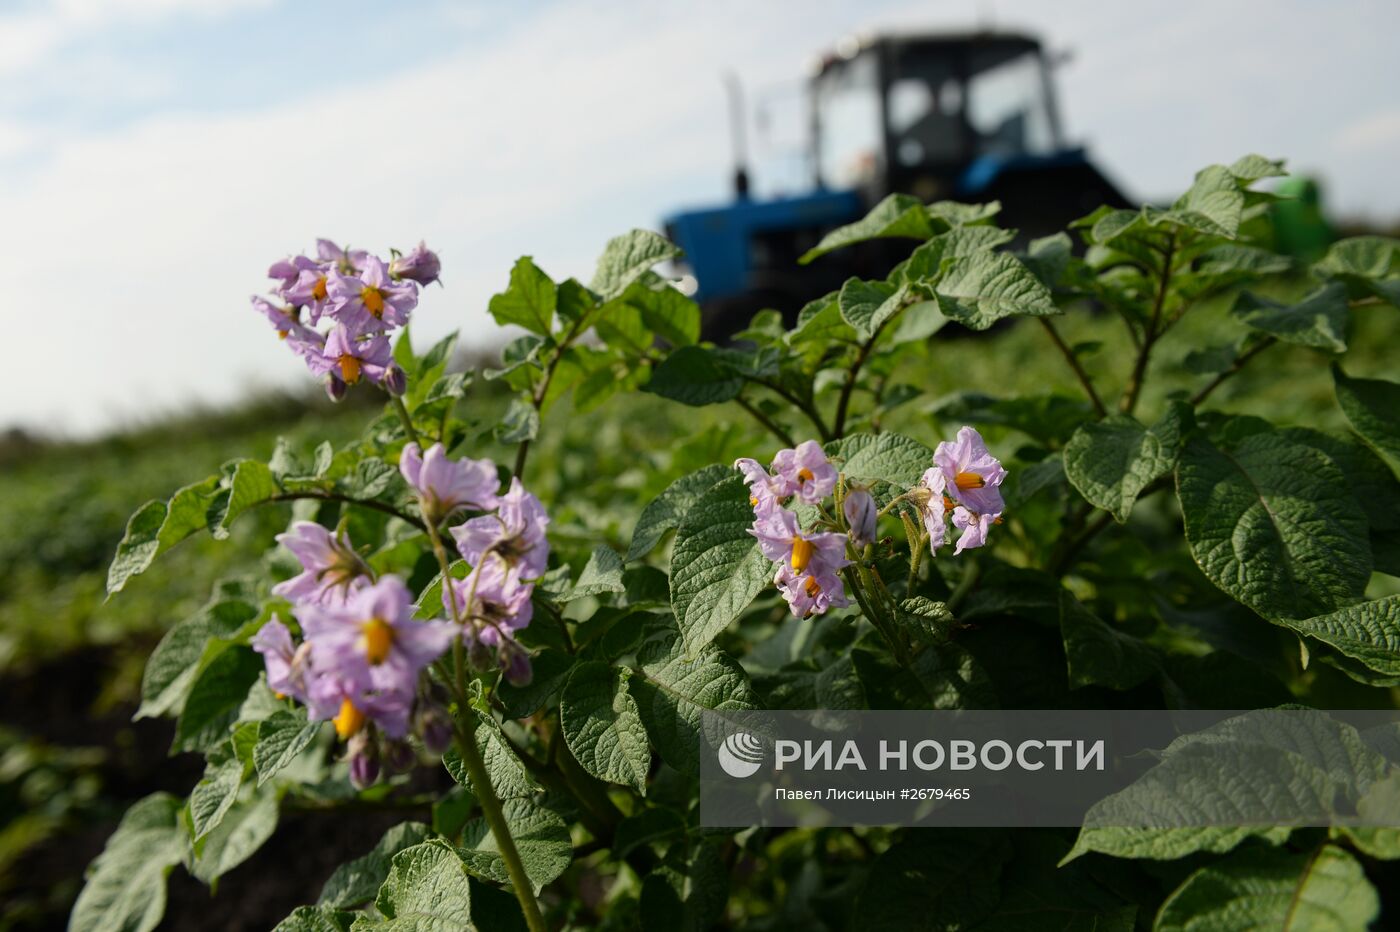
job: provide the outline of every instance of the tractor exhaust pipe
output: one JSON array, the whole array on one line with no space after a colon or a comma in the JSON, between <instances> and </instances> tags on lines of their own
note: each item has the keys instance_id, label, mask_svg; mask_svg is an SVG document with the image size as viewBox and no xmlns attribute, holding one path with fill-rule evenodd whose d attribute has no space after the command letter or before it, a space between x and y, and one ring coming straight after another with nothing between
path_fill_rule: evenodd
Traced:
<instances>
[{"instance_id":1,"label":"tractor exhaust pipe","mask_svg":"<svg viewBox=\"0 0 1400 932\"><path fill-rule=\"evenodd\" d=\"M729 71L724 75L729 118L732 153L734 167L733 184L736 199L745 200L749 197L750 186L745 128L746 118L742 85L736 73Z\"/></svg>"}]
</instances>

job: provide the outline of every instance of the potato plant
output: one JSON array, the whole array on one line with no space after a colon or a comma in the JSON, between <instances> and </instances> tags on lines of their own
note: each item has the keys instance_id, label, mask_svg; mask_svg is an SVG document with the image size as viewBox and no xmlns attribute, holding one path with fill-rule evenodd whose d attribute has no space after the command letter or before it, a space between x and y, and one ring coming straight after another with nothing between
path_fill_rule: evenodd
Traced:
<instances>
[{"instance_id":1,"label":"potato plant","mask_svg":"<svg viewBox=\"0 0 1400 932\"><path fill-rule=\"evenodd\" d=\"M438 258L424 246L384 259L329 243L273 265L271 294L253 303L332 396L382 390L386 409L351 444L281 445L267 463L245 458L136 511L108 571L114 597L170 548L200 531L218 538L251 509L277 509L287 520L258 575L213 581L209 603L165 635L146 666L139 715L174 719L174 752L204 755L205 775L184 799L160 792L133 805L90 870L70 930L151 930L163 916L166 876L178 867L211 886L268 842L288 805L355 814L411 801L431 817L393 827L372 850L356 851L279 929L703 929L1360 928L1392 916L1400 830L1269 826L1172 830L700 829L697 796L701 709L918 709L1395 707L1400 675L1400 383L1347 371L1354 316L1392 314L1400 303L1400 240L1344 239L1311 266L1272 251L1264 179L1282 174L1281 163L1254 156L1206 168L1171 206L1097 210L1062 233L1023 245L995 223L999 207L887 197L861 221L829 233L802 261L875 238L909 247L884 279L856 280L800 309L763 311L727 346L701 341L701 310L657 270L679 254L662 236L638 230L610 241L590 282L557 281L523 257L488 310L518 333L493 369L451 372L452 337L419 354L407 336L410 317L437 312ZM611 507L578 500L539 444L556 405L599 418L626 392L722 411L756 427L746 454L687 472L614 518L632 532L624 548L598 544L558 515ZM1348 432L1260 418L1230 381L1293 345L1328 367ZM986 329L1036 327L1082 391L1003 397ZM929 374L953 356L982 357L982 379L950 397L929 397ZM1228 316L1234 340L1164 350L1205 313ZM492 424L474 420L473 381L498 382L514 399ZM1103 340L1067 339L1068 317ZM1375 749L1393 770L1400 746Z\"/></svg>"}]
</instances>

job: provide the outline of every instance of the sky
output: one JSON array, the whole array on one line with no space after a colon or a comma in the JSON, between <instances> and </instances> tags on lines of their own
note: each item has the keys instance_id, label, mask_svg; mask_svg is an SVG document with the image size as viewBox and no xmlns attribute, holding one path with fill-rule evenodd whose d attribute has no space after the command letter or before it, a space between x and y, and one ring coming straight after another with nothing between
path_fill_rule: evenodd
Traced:
<instances>
[{"instance_id":1,"label":"sky","mask_svg":"<svg viewBox=\"0 0 1400 932\"><path fill-rule=\"evenodd\" d=\"M1031 30L1068 59L1056 70L1066 132L1133 198L1161 198L1184 188L1197 168L1257 150L1321 178L1333 213L1391 223L1400 218L1400 58L1393 51L1400 9L1392 0L1177 0L1171 3L979 0L780 0L500 2L257 0L0 0L0 322L11 349L0 380L0 423L58 436L86 436L200 405L224 405L263 389L304 385L309 377L248 305L271 262L326 237L383 252L425 240L442 255L445 287L428 290L413 320L417 343L460 328L468 345L494 345L502 336L485 311L518 255L529 254L554 277L587 277L606 239L633 227L656 227L670 210L724 201L730 170L722 74L737 73L754 98L792 101L810 57L856 31L988 27Z\"/></svg>"}]
</instances>

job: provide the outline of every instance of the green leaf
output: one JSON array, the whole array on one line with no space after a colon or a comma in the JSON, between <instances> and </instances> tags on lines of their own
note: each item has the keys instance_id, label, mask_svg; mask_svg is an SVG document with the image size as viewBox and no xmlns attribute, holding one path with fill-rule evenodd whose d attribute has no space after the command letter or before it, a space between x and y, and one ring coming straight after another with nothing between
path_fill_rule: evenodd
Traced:
<instances>
[{"instance_id":1,"label":"green leaf","mask_svg":"<svg viewBox=\"0 0 1400 932\"><path fill-rule=\"evenodd\" d=\"M855 332L858 338L863 341L869 340L883 325L902 308L909 296L907 290L882 282L867 282L857 278L851 278L845 282L839 293L838 306L842 317Z\"/></svg>"},{"instance_id":2,"label":"green leaf","mask_svg":"<svg viewBox=\"0 0 1400 932\"><path fill-rule=\"evenodd\" d=\"M826 444L825 451L846 478L864 482L882 480L902 489L914 487L927 469L933 467L933 451L920 442L896 433L886 432L878 434L853 434L845 438Z\"/></svg>"},{"instance_id":3,"label":"green leaf","mask_svg":"<svg viewBox=\"0 0 1400 932\"><path fill-rule=\"evenodd\" d=\"M263 463L248 459L242 459L233 464L227 488L221 491L210 504L206 517L209 530L215 539L226 539L228 535L228 526L238 517L249 509L270 499L279 493L280 489L269 467Z\"/></svg>"},{"instance_id":4,"label":"green leaf","mask_svg":"<svg viewBox=\"0 0 1400 932\"><path fill-rule=\"evenodd\" d=\"M152 501L143 506L130 519L108 571L106 590L109 596L122 590L130 578L145 571L154 559L194 532L206 527L206 513L217 492L220 479L215 476L183 488L176 492L168 502Z\"/></svg>"},{"instance_id":5,"label":"green leaf","mask_svg":"<svg viewBox=\"0 0 1400 932\"><path fill-rule=\"evenodd\" d=\"M277 827L279 812L277 795L264 793L234 805L197 848L199 852L190 872L199 880L209 883L243 863L271 838Z\"/></svg>"},{"instance_id":6,"label":"green leaf","mask_svg":"<svg viewBox=\"0 0 1400 932\"><path fill-rule=\"evenodd\" d=\"M1174 204L1172 209L1158 214L1153 223L1169 222L1207 234L1234 239L1237 235L1245 204L1245 198L1234 175L1224 166L1212 165L1198 173L1193 184Z\"/></svg>"},{"instance_id":7,"label":"green leaf","mask_svg":"<svg viewBox=\"0 0 1400 932\"><path fill-rule=\"evenodd\" d=\"M506 931L525 928L518 907L503 911L502 898L497 891L471 880L461 856L449 843L441 839L431 839L393 855L389 872L375 900L375 908L383 918L365 916L356 920L355 929L382 929L400 932L451 932L481 929Z\"/></svg>"},{"instance_id":8,"label":"green leaf","mask_svg":"<svg viewBox=\"0 0 1400 932\"><path fill-rule=\"evenodd\" d=\"M1061 310L1055 305L1050 292L1024 264L1008 253L984 252L957 261L936 285L936 292L940 309L945 316L975 330L985 330L997 321L1010 316L1047 316L1060 314Z\"/></svg>"},{"instance_id":9,"label":"green leaf","mask_svg":"<svg viewBox=\"0 0 1400 932\"><path fill-rule=\"evenodd\" d=\"M915 249L908 259L898 265L888 278L890 284L906 283L922 295L932 295L931 288L955 264L954 260L976 257L1012 240L1016 233L990 226L956 228L937 236Z\"/></svg>"},{"instance_id":10,"label":"green leaf","mask_svg":"<svg viewBox=\"0 0 1400 932\"><path fill-rule=\"evenodd\" d=\"M1230 449L1220 449L1199 431L1187 440L1177 468L1177 487L1191 554L1209 580L1229 595L1270 620L1319 616L1359 600L1370 578L1371 564L1366 516L1349 491L1343 474L1324 453L1272 432L1244 436Z\"/></svg>"},{"instance_id":11,"label":"green leaf","mask_svg":"<svg viewBox=\"0 0 1400 932\"><path fill-rule=\"evenodd\" d=\"M611 239L607 244L599 260L591 288L606 300L611 300L624 292L628 286L651 270L656 264L679 257L682 251L661 235L647 230L635 229L628 233Z\"/></svg>"},{"instance_id":12,"label":"green leaf","mask_svg":"<svg viewBox=\"0 0 1400 932\"><path fill-rule=\"evenodd\" d=\"M526 799L517 798L503 800L503 813L526 874L536 893L566 870L572 859L572 847L568 827L559 815ZM456 849L469 871L485 879L509 886L510 878L494 837L483 817L467 823L463 830L463 846Z\"/></svg>"},{"instance_id":13,"label":"green leaf","mask_svg":"<svg viewBox=\"0 0 1400 932\"><path fill-rule=\"evenodd\" d=\"M373 849L364 855L337 867L323 886L317 902L320 907L353 908L372 900L389 872L392 859L397 853L427 840L431 833L426 825L416 822L404 822L388 830Z\"/></svg>"},{"instance_id":14,"label":"green leaf","mask_svg":"<svg viewBox=\"0 0 1400 932\"><path fill-rule=\"evenodd\" d=\"M763 556L754 537L747 532L754 520L748 489L740 476L734 475L710 488L690 507L678 531L672 549L670 590L673 613L687 644L694 651L705 646L746 609L755 597L768 585L773 572L772 564Z\"/></svg>"},{"instance_id":15,"label":"green leaf","mask_svg":"<svg viewBox=\"0 0 1400 932\"><path fill-rule=\"evenodd\" d=\"M608 317L612 306L620 303L637 313L645 330L665 340L673 347L695 344L700 338L701 311L694 301L658 276L648 275L632 283L623 294L601 310L600 317Z\"/></svg>"},{"instance_id":16,"label":"green leaf","mask_svg":"<svg viewBox=\"0 0 1400 932\"><path fill-rule=\"evenodd\" d=\"M945 603L932 600L922 596L915 596L901 600L896 618L898 622L911 628L915 631L919 640L926 644L938 644L947 640L955 622L954 616Z\"/></svg>"},{"instance_id":17,"label":"green leaf","mask_svg":"<svg viewBox=\"0 0 1400 932\"><path fill-rule=\"evenodd\" d=\"M701 717L702 710L754 709L757 704L746 673L735 660L710 644L691 653L679 632L669 621L652 626L637 653L637 664L644 678L632 678L627 685L635 699L647 734L665 762L682 773L698 778Z\"/></svg>"},{"instance_id":18,"label":"green leaf","mask_svg":"<svg viewBox=\"0 0 1400 932\"><path fill-rule=\"evenodd\" d=\"M1313 853L1265 849L1245 850L1196 870L1163 904L1153 928L1158 932L1182 932L1205 929L1229 932L1262 929L1295 930L1324 929L1346 930L1367 928L1380 912L1380 900L1358 861L1335 845L1325 845Z\"/></svg>"},{"instance_id":19,"label":"green leaf","mask_svg":"<svg viewBox=\"0 0 1400 932\"><path fill-rule=\"evenodd\" d=\"M573 658L562 650L546 648L536 653L532 659L533 675L530 683L524 686L514 686L508 682L501 682L496 689L507 718L523 718L533 714L559 694L572 669Z\"/></svg>"},{"instance_id":20,"label":"green leaf","mask_svg":"<svg viewBox=\"0 0 1400 932\"><path fill-rule=\"evenodd\" d=\"M631 693L627 672L597 661L586 661L575 667L563 691L560 706L561 727L569 750L587 771L600 779L629 786L644 795L651 756L637 704Z\"/></svg>"},{"instance_id":21,"label":"green leaf","mask_svg":"<svg viewBox=\"0 0 1400 932\"><path fill-rule=\"evenodd\" d=\"M1400 463L1400 383L1377 379L1350 378L1339 366L1333 365L1333 375L1338 402L1354 430L1372 447L1391 460L1392 464Z\"/></svg>"},{"instance_id":22,"label":"green leaf","mask_svg":"<svg viewBox=\"0 0 1400 932\"><path fill-rule=\"evenodd\" d=\"M1280 303L1245 292L1239 293L1232 312L1251 328L1271 335L1282 341L1337 353L1345 352L1349 310L1344 287L1333 282L1313 292L1295 304Z\"/></svg>"},{"instance_id":23,"label":"green leaf","mask_svg":"<svg viewBox=\"0 0 1400 932\"><path fill-rule=\"evenodd\" d=\"M623 559L609 547L603 546L594 549L578 580L567 595L557 601L568 602L577 599L611 592L616 593L623 592L625 588L623 581Z\"/></svg>"},{"instance_id":24,"label":"green leaf","mask_svg":"<svg viewBox=\"0 0 1400 932\"><path fill-rule=\"evenodd\" d=\"M526 256L518 259L512 270L507 290L492 297L488 305L489 311L498 324L520 326L533 333L546 337L551 333L558 292L553 281Z\"/></svg>"},{"instance_id":25,"label":"green leaf","mask_svg":"<svg viewBox=\"0 0 1400 932\"><path fill-rule=\"evenodd\" d=\"M218 826L235 801L242 783L245 768L243 762L234 756L218 764L211 764L206 768L205 775L192 791L189 802L191 826L193 839L196 843Z\"/></svg>"},{"instance_id":26,"label":"green leaf","mask_svg":"<svg viewBox=\"0 0 1400 932\"><path fill-rule=\"evenodd\" d=\"M1387 676L1400 676L1400 595L1392 595L1350 606L1328 614L1299 620L1284 620L1283 624L1295 631L1328 644L1347 656L1360 661L1372 670Z\"/></svg>"},{"instance_id":27,"label":"green leaf","mask_svg":"<svg viewBox=\"0 0 1400 932\"><path fill-rule=\"evenodd\" d=\"M231 638L248 622L259 615L256 606L240 600L218 600L210 603L166 633L147 661L142 682L142 702L135 715L136 719L161 715L181 709L210 640Z\"/></svg>"},{"instance_id":28,"label":"green leaf","mask_svg":"<svg viewBox=\"0 0 1400 932\"><path fill-rule=\"evenodd\" d=\"M528 797L539 791L539 787L515 752L506 741L498 723L485 716L480 716L474 737L488 775L498 797L504 799ZM458 784L475 795L475 791L465 766L456 747L451 747L443 756L444 766Z\"/></svg>"},{"instance_id":29,"label":"green leaf","mask_svg":"<svg viewBox=\"0 0 1400 932\"><path fill-rule=\"evenodd\" d=\"M257 680L264 667L261 657L249 648L238 646L223 651L198 673L192 684L182 712L177 721L173 749L184 751L207 751L227 739L229 726L236 720L239 710L251 687Z\"/></svg>"},{"instance_id":30,"label":"green leaf","mask_svg":"<svg viewBox=\"0 0 1400 932\"><path fill-rule=\"evenodd\" d=\"M1247 184L1267 178L1284 176L1288 174L1284 166L1284 160L1272 160L1257 154L1250 154L1242 157L1230 165L1228 169L1229 173L1239 181Z\"/></svg>"},{"instance_id":31,"label":"green leaf","mask_svg":"<svg viewBox=\"0 0 1400 932\"><path fill-rule=\"evenodd\" d=\"M274 928L272 932L349 932L356 917L355 913L327 907L313 906L299 906Z\"/></svg>"},{"instance_id":32,"label":"green leaf","mask_svg":"<svg viewBox=\"0 0 1400 932\"><path fill-rule=\"evenodd\" d=\"M496 426L494 431L495 437L500 443L515 444L534 439L538 434L540 423L539 411L529 402L516 397L511 403L501 420Z\"/></svg>"},{"instance_id":33,"label":"green leaf","mask_svg":"<svg viewBox=\"0 0 1400 932\"><path fill-rule=\"evenodd\" d=\"M1152 676L1157 670L1156 653L1141 640L1111 627L1087 609L1067 589L1060 592L1060 623L1068 667L1069 685L1071 689L1089 685L1099 685L1118 690L1130 689Z\"/></svg>"},{"instance_id":34,"label":"green leaf","mask_svg":"<svg viewBox=\"0 0 1400 932\"><path fill-rule=\"evenodd\" d=\"M166 899L166 878L174 866L183 860L187 840L179 818L182 802L165 793L156 793L133 804L88 870L86 882L74 905L68 924L68 932L148 932L156 928L164 914Z\"/></svg>"},{"instance_id":35,"label":"green leaf","mask_svg":"<svg viewBox=\"0 0 1400 932\"><path fill-rule=\"evenodd\" d=\"M1112 513L1119 524L1126 521L1139 494L1150 484L1175 466L1184 428L1190 425L1191 413L1187 405L1177 404L1170 408L1166 415L1149 429L1129 416L1115 415L1098 422L1087 422L1077 430L1064 449L1063 462L1066 477L1089 503Z\"/></svg>"},{"instance_id":36,"label":"green leaf","mask_svg":"<svg viewBox=\"0 0 1400 932\"><path fill-rule=\"evenodd\" d=\"M744 378L728 361L721 358L715 351L698 346L682 346L671 353L654 368L644 391L692 406L701 406L725 402L738 396L744 385Z\"/></svg>"},{"instance_id":37,"label":"green leaf","mask_svg":"<svg viewBox=\"0 0 1400 932\"><path fill-rule=\"evenodd\" d=\"M907 932L912 929L929 930L951 930L972 928L994 911L1001 897L1000 871L1011 850L1004 833L992 831L941 829L908 833L877 858L856 901L855 914L860 917L860 928L866 932Z\"/></svg>"},{"instance_id":38,"label":"green leaf","mask_svg":"<svg viewBox=\"0 0 1400 932\"><path fill-rule=\"evenodd\" d=\"M322 722L309 722L303 709L289 710L284 709L259 723L256 744L253 750L253 761L260 786L290 764L311 742L320 732Z\"/></svg>"},{"instance_id":39,"label":"green leaf","mask_svg":"<svg viewBox=\"0 0 1400 932\"><path fill-rule=\"evenodd\" d=\"M718 464L714 464L675 480L643 510L634 529L625 561L629 562L639 559L651 551L668 531L678 527L691 507L711 488L720 481L733 475L731 468Z\"/></svg>"},{"instance_id":40,"label":"green leaf","mask_svg":"<svg viewBox=\"0 0 1400 932\"><path fill-rule=\"evenodd\" d=\"M883 199L860 220L838 228L826 234L818 244L800 257L799 263L804 265L825 254L852 244L880 238L901 238L928 239L938 232L929 217L929 211L919 199L907 194L891 194Z\"/></svg>"},{"instance_id":41,"label":"green leaf","mask_svg":"<svg viewBox=\"0 0 1400 932\"><path fill-rule=\"evenodd\" d=\"M1359 236L1338 241L1330 247L1327 254L1313 268L1317 273L1344 283L1350 296L1357 299L1373 297L1400 307L1400 281L1391 277L1400 259L1400 239L1376 236Z\"/></svg>"},{"instance_id":42,"label":"green leaf","mask_svg":"<svg viewBox=\"0 0 1400 932\"><path fill-rule=\"evenodd\" d=\"M856 342L856 333L844 319L839 306L839 292L834 292L823 297L809 302L799 312L796 325L786 338L790 345L796 346L806 343L818 343L821 350L838 343Z\"/></svg>"}]
</instances>

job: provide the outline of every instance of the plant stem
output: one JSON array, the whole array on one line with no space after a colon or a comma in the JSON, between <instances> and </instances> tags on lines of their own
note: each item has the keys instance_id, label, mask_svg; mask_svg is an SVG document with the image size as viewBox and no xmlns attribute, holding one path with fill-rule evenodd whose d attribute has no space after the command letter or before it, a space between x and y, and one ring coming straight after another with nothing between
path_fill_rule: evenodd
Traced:
<instances>
[{"instance_id":1,"label":"plant stem","mask_svg":"<svg viewBox=\"0 0 1400 932\"><path fill-rule=\"evenodd\" d=\"M460 755L472 785L473 793L481 807L502 859L505 863L516 897L522 909L526 923L531 932L546 932L546 926L531 884L506 821L500 801L496 794L473 736L474 727L466 728L460 726L456 730L456 741ZM459 702L464 700L464 696L458 696Z\"/></svg>"},{"instance_id":2,"label":"plant stem","mask_svg":"<svg viewBox=\"0 0 1400 932\"><path fill-rule=\"evenodd\" d=\"M1070 366L1087 395L1098 416L1102 418L1107 416L1107 409L1095 389L1086 371L1082 366L1073 350L1067 345L1049 318L1045 317L1038 317L1039 321Z\"/></svg>"},{"instance_id":3,"label":"plant stem","mask_svg":"<svg viewBox=\"0 0 1400 932\"><path fill-rule=\"evenodd\" d=\"M786 400L808 417L818 432L819 437L822 443L832 439L832 434L821 418L819 413L810 402L805 401L790 390L778 383L764 379L752 378L748 380L767 388Z\"/></svg>"},{"instance_id":4,"label":"plant stem","mask_svg":"<svg viewBox=\"0 0 1400 932\"><path fill-rule=\"evenodd\" d=\"M531 396L530 402L538 415L541 411L556 371L564 353L579 334L584 318L580 317L570 328L556 347L546 367L543 380ZM516 477L522 477L531 443L529 438L520 441L512 473Z\"/></svg>"},{"instance_id":5,"label":"plant stem","mask_svg":"<svg viewBox=\"0 0 1400 932\"><path fill-rule=\"evenodd\" d=\"M856 358L848 372L839 397L832 432L834 440L843 437L849 408L849 402L858 378L859 372L867 359L880 333L878 328L859 348Z\"/></svg>"},{"instance_id":6,"label":"plant stem","mask_svg":"<svg viewBox=\"0 0 1400 932\"><path fill-rule=\"evenodd\" d=\"M747 412L761 425L767 429L784 444L788 447L796 447L796 442L789 433L741 395L734 399L736 403Z\"/></svg>"},{"instance_id":7,"label":"plant stem","mask_svg":"<svg viewBox=\"0 0 1400 932\"><path fill-rule=\"evenodd\" d=\"M264 502L286 502L300 500L314 500L344 503L379 511L396 517L421 529L427 530L423 522L385 503L370 499L361 499L329 492L309 491L280 493L269 497Z\"/></svg>"},{"instance_id":8,"label":"plant stem","mask_svg":"<svg viewBox=\"0 0 1400 932\"><path fill-rule=\"evenodd\" d=\"M1163 263L1149 321L1128 383L1119 404L1120 412L1131 415L1138 403L1151 352L1159 334L1159 328L1171 278L1176 244L1176 233L1168 234L1167 246L1163 249Z\"/></svg>"},{"instance_id":9,"label":"plant stem","mask_svg":"<svg viewBox=\"0 0 1400 932\"><path fill-rule=\"evenodd\" d=\"M404 427L409 440L420 447L422 446L420 437L412 422L411 417L401 397L392 393L388 393L393 407Z\"/></svg>"},{"instance_id":10,"label":"plant stem","mask_svg":"<svg viewBox=\"0 0 1400 932\"><path fill-rule=\"evenodd\" d=\"M1225 381L1243 369L1250 360L1277 342L1276 338L1269 335L1236 358L1229 368L1220 373L1209 383L1190 398L1190 405L1197 406L1203 402Z\"/></svg>"}]
</instances>

